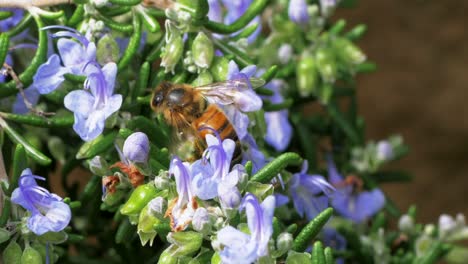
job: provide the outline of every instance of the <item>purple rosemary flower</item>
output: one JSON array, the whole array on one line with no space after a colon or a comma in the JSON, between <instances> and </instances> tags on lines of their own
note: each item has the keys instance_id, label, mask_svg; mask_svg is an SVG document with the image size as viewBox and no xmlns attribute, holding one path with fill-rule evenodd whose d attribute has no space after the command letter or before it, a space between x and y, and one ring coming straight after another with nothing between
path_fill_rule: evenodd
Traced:
<instances>
[{"instance_id":1,"label":"purple rosemary flower","mask_svg":"<svg viewBox=\"0 0 468 264\"><path fill-rule=\"evenodd\" d=\"M273 112L264 112L265 120L267 127L267 133L265 137L265 141L279 152L284 151L288 146L291 140L292 136L292 127L290 123L288 117L289 113L287 109ZM275 79L268 83L265 87L273 91L274 95L269 98L270 102L274 104L278 104L283 102L285 100L281 94L280 89L283 84L284 83L280 80Z\"/></svg>"},{"instance_id":2,"label":"purple rosemary flower","mask_svg":"<svg viewBox=\"0 0 468 264\"><path fill-rule=\"evenodd\" d=\"M64 106L74 113L75 122L73 128L78 135L85 141L89 141L97 137L103 132L106 119L115 112L119 110L122 103L122 96L119 94L113 94L114 90L115 80L117 72L117 65L114 63L107 63L102 69L97 65L90 65L86 66L92 68L85 82L85 90L75 90L66 95L64 99Z\"/></svg>"},{"instance_id":3,"label":"purple rosemary flower","mask_svg":"<svg viewBox=\"0 0 468 264\"><path fill-rule=\"evenodd\" d=\"M79 75L88 75L90 68L86 66L90 63L95 62L96 58L96 47L94 43L89 41L89 40L74 29L61 26L49 26L40 30L53 29L65 29L65 31L59 31L52 35L52 37L59 38L57 45L59 55L55 54L51 55L47 61L39 67L33 79L33 85L42 94L46 94L55 90L64 80L64 75L68 73ZM76 41L63 37L71 37L79 41Z\"/></svg>"},{"instance_id":4,"label":"purple rosemary flower","mask_svg":"<svg viewBox=\"0 0 468 264\"><path fill-rule=\"evenodd\" d=\"M217 239L224 247L220 254L223 263L254 263L258 258L268 254L268 243L271 237L273 230L272 223L275 204L275 200L274 196L268 196L260 205L257 199L253 194L247 193L242 202L240 208L241 211L245 209L247 217L247 221L250 232L250 235L240 231L231 226L227 226L220 230L217 235Z\"/></svg>"},{"instance_id":5,"label":"purple rosemary flower","mask_svg":"<svg viewBox=\"0 0 468 264\"><path fill-rule=\"evenodd\" d=\"M335 210L344 217L352 220L358 223L364 221L378 212L385 204L385 197L382 191L378 188L368 191L362 191L362 183L359 178L350 176L346 179L339 173L330 155L328 158L328 166L329 180L337 189L332 200L332 205Z\"/></svg>"},{"instance_id":6,"label":"purple rosemary flower","mask_svg":"<svg viewBox=\"0 0 468 264\"><path fill-rule=\"evenodd\" d=\"M51 193L43 187L38 186L36 180L45 180L44 177L33 175L30 169L25 169L22 173L19 179L19 187L14 190L12 194L11 201L16 204L20 205L32 214L31 215L26 223L28 227L34 234L41 235L49 231L54 232L58 232L64 229L69 224L71 217L71 211L69 207L60 197L55 194Z\"/></svg>"},{"instance_id":7,"label":"purple rosemary flower","mask_svg":"<svg viewBox=\"0 0 468 264\"><path fill-rule=\"evenodd\" d=\"M203 200L213 199L218 196L218 188L222 185L226 185L234 187L238 181L236 171L230 172L230 165L235 148L235 142L230 139L221 140L218 135L216 137L210 134L206 135L207 148L203 154L203 158L195 162L191 165L191 169L193 177L192 187L196 196Z\"/></svg>"},{"instance_id":8,"label":"purple rosemary flower","mask_svg":"<svg viewBox=\"0 0 468 264\"><path fill-rule=\"evenodd\" d=\"M307 220L311 220L328 206L329 198L335 190L325 179L322 175L313 175L307 174L308 162L304 161L301 171L293 175L290 182L290 190L294 205L295 208L301 217L306 216Z\"/></svg>"},{"instance_id":9,"label":"purple rosemary flower","mask_svg":"<svg viewBox=\"0 0 468 264\"><path fill-rule=\"evenodd\" d=\"M178 197L173 200L170 205L166 215L170 216L171 220L171 227L173 231L181 231L185 229L191 222L197 207L198 207L195 197L194 191L192 190L191 183L191 179L190 166L188 162L182 162L178 157L174 157L171 162L169 170L169 173L175 177L177 193L178 193Z\"/></svg>"},{"instance_id":10,"label":"purple rosemary flower","mask_svg":"<svg viewBox=\"0 0 468 264\"><path fill-rule=\"evenodd\" d=\"M307 9L308 9L307 5L306 0L291 0L290 2L289 0L288 12L289 18L295 23L301 26L306 26L309 21L309 15Z\"/></svg>"}]
</instances>

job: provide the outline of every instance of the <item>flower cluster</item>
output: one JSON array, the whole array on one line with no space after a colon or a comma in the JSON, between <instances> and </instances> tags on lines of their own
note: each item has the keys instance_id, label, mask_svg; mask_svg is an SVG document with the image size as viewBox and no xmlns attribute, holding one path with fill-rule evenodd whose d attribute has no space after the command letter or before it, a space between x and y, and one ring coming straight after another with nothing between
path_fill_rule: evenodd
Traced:
<instances>
[{"instance_id":1,"label":"flower cluster","mask_svg":"<svg viewBox=\"0 0 468 264\"><path fill-rule=\"evenodd\" d=\"M408 173L385 169L386 164L403 156L408 151L398 136L375 142L365 142L363 119L358 116L355 75L375 68L355 42L362 36L366 26L360 25L348 30L344 20L330 21L334 9L356 1L323 0L315 1L298 0L284 1L251 0L165 1L158 0L126 1L92 0L42 9L24 1L10 1L22 9L0 9L0 60L14 70L0 76L0 146L4 154L0 156L0 242L3 263L56 263L60 254L60 262L135 262L135 255L143 262L174 263L336 263L365 263L433 263L444 257L450 263L463 263L466 250L454 243L468 238L464 215L441 215L438 224L418 224L414 206L401 215L384 192L381 183L409 179ZM60 182L51 182L52 189L67 196L63 199L39 185L46 178L35 175L27 167ZM386 223L399 216L398 227L392 231ZM59 248L63 241L73 245ZM15 50L28 48L24 54ZM46 173L53 168L58 173Z\"/></svg>"}]
</instances>

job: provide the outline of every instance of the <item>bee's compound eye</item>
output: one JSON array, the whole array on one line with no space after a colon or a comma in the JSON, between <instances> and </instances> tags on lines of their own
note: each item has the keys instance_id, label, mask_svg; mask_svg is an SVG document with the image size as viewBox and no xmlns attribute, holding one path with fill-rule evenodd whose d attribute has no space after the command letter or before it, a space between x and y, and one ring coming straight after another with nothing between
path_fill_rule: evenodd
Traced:
<instances>
[{"instance_id":1,"label":"bee's compound eye","mask_svg":"<svg viewBox=\"0 0 468 264\"><path fill-rule=\"evenodd\" d=\"M163 96L162 93L157 93L153 98L152 104L156 106L160 105L163 100Z\"/></svg>"}]
</instances>

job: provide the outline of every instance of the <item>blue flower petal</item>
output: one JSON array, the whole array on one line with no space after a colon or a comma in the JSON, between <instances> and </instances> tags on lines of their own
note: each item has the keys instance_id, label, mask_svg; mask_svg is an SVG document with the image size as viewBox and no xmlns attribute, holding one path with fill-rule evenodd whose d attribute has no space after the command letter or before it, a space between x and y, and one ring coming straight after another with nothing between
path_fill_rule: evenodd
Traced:
<instances>
[{"instance_id":1,"label":"blue flower petal","mask_svg":"<svg viewBox=\"0 0 468 264\"><path fill-rule=\"evenodd\" d=\"M117 71L117 66L115 63L111 62L109 63L108 63L102 67L102 72L104 76L104 78L106 82L106 94L108 97L112 95L114 91L115 82Z\"/></svg>"},{"instance_id":2,"label":"blue flower petal","mask_svg":"<svg viewBox=\"0 0 468 264\"><path fill-rule=\"evenodd\" d=\"M224 249L219 253L223 263L230 264L250 264L254 262L257 258L256 250L257 248L257 244L255 240L250 239L250 236L230 226L227 226L220 230L217 235L217 239L220 244L225 245Z\"/></svg>"},{"instance_id":3,"label":"blue flower petal","mask_svg":"<svg viewBox=\"0 0 468 264\"><path fill-rule=\"evenodd\" d=\"M69 73L70 70L60 65L60 59L58 55L54 54L54 55L50 56L48 60L43 64L39 67L33 79L33 86L36 87L40 94L46 94L51 92L55 90L64 80L64 74Z\"/></svg>"},{"instance_id":4,"label":"blue flower petal","mask_svg":"<svg viewBox=\"0 0 468 264\"><path fill-rule=\"evenodd\" d=\"M80 43L74 40L65 38L60 38L57 42L57 47L64 66L67 67L73 68L73 74L79 74L83 71L80 69L86 61L86 54L84 46Z\"/></svg>"},{"instance_id":5,"label":"blue flower petal","mask_svg":"<svg viewBox=\"0 0 468 264\"><path fill-rule=\"evenodd\" d=\"M215 198L218 194L218 187L219 179L213 177L214 171L210 163L206 163L202 160L198 160L192 164L190 169L193 176L193 179L191 183L192 188L196 196L203 200L207 200Z\"/></svg>"},{"instance_id":6,"label":"blue flower petal","mask_svg":"<svg viewBox=\"0 0 468 264\"><path fill-rule=\"evenodd\" d=\"M118 94L114 94L114 95L107 99L107 102L105 106L102 110L105 114L105 118L107 118L114 113L120 109L123 100L122 95Z\"/></svg>"},{"instance_id":7,"label":"blue flower petal","mask_svg":"<svg viewBox=\"0 0 468 264\"><path fill-rule=\"evenodd\" d=\"M64 106L69 110L79 115L84 117L89 115L93 109L93 105L95 101L94 97L88 92L83 90L77 90L69 93L65 96L64 101Z\"/></svg>"},{"instance_id":8,"label":"blue flower petal","mask_svg":"<svg viewBox=\"0 0 468 264\"><path fill-rule=\"evenodd\" d=\"M265 112L265 122L267 126L267 133L265 137L265 141L270 145L280 152L285 150L288 146L292 138L292 127L289 121L288 116L288 110L281 110L283 111L269 112Z\"/></svg>"},{"instance_id":9,"label":"blue flower petal","mask_svg":"<svg viewBox=\"0 0 468 264\"><path fill-rule=\"evenodd\" d=\"M102 133L104 129L105 121L105 113L102 111L95 111L87 117L85 117L76 113L74 114L75 120L75 124L74 122L73 128L78 135L85 141L89 141L94 139Z\"/></svg>"},{"instance_id":10,"label":"blue flower petal","mask_svg":"<svg viewBox=\"0 0 468 264\"><path fill-rule=\"evenodd\" d=\"M61 201L56 201L51 203L45 214L40 213L34 214L28 219L27 227L38 236L50 231L53 232L58 232L64 229L69 223L71 219L71 211L69 206L65 203Z\"/></svg>"},{"instance_id":11,"label":"blue flower petal","mask_svg":"<svg viewBox=\"0 0 468 264\"><path fill-rule=\"evenodd\" d=\"M385 197L383 193L380 189L375 189L371 191L365 191L360 193L356 195L349 195L337 193L332 200L332 205L336 210L340 214L358 223L364 221L369 218L375 214L384 206L385 202Z\"/></svg>"}]
</instances>

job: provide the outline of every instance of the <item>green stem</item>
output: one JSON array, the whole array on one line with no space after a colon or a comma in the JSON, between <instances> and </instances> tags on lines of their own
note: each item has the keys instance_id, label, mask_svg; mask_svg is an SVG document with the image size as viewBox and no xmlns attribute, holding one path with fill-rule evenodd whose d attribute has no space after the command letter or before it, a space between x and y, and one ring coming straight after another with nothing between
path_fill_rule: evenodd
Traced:
<instances>
[{"instance_id":1,"label":"green stem","mask_svg":"<svg viewBox=\"0 0 468 264\"><path fill-rule=\"evenodd\" d=\"M0 112L0 117L3 117L5 119L24 124L40 127L71 127L74 122L74 118L71 113L64 116L56 116L49 118L33 115L25 115L9 113Z\"/></svg>"},{"instance_id":2,"label":"green stem","mask_svg":"<svg viewBox=\"0 0 468 264\"><path fill-rule=\"evenodd\" d=\"M263 183L267 183L271 181L271 179L275 177L284 168L289 165L300 165L303 161L301 157L297 153L291 152L287 152L282 154L259 170L251 179L251 181L255 181Z\"/></svg>"},{"instance_id":3,"label":"green stem","mask_svg":"<svg viewBox=\"0 0 468 264\"><path fill-rule=\"evenodd\" d=\"M269 0L255 0L249 7L244 14L231 24L227 25L220 23L212 21L207 21L204 26L209 30L215 33L224 34L230 34L238 31L242 29L246 26L258 15L263 11L267 4Z\"/></svg>"}]
</instances>

